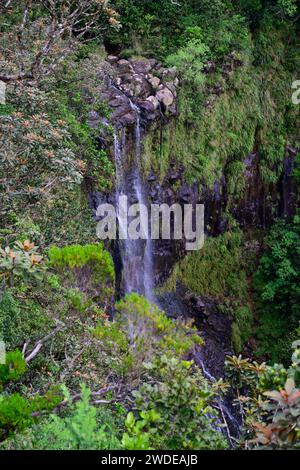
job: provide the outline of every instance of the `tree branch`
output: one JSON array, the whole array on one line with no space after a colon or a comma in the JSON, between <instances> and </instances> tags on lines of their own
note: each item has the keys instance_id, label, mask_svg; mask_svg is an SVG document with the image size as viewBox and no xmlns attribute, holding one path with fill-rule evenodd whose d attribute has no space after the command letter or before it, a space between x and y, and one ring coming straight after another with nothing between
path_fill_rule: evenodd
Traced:
<instances>
[{"instance_id":1,"label":"tree branch","mask_svg":"<svg viewBox=\"0 0 300 470\"><path fill-rule=\"evenodd\" d=\"M25 358L25 362L28 363L35 357L36 357L45 342L46 342L53 337L66 326L61 322L62 321L56 320L58 324L54 330L43 338L37 342L29 354Z\"/></svg>"}]
</instances>

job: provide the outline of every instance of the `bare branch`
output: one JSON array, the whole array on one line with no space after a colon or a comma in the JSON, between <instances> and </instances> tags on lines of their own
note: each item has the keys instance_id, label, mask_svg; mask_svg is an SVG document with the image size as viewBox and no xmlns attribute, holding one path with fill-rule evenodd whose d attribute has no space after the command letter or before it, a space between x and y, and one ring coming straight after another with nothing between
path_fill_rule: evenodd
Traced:
<instances>
[{"instance_id":1,"label":"bare branch","mask_svg":"<svg viewBox=\"0 0 300 470\"><path fill-rule=\"evenodd\" d=\"M58 324L54 330L43 338L37 342L31 351L28 356L25 357L25 362L28 363L38 354L42 347L45 342L46 342L53 337L66 326L61 322L62 321L56 320Z\"/></svg>"},{"instance_id":2,"label":"bare branch","mask_svg":"<svg viewBox=\"0 0 300 470\"><path fill-rule=\"evenodd\" d=\"M57 67L73 50L78 41L93 33L93 37L97 37L104 28L99 23L100 14L104 11L108 11L107 7L108 2L96 3L98 2L87 0L65 0L62 2L58 0L27 0L25 4L21 23L17 31L17 37L18 45L17 50L13 52L15 55L15 65L20 68L20 73L0 74L0 80L6 83L16 81L29 80L46 75L54 71ZM48 13L46 17L48 26L45 29L45 37L41 44L38 44L40 37L36 44L40 48L34 54L26 68L25 60L28 59L33 52L30 48L26 34L27 29L30 33L29 24L30 13L36 6L36 4L42 5ZM113 9L109 14L115 18L116 14ZM67 47L64 43L67 37L69 44ZM7 1L6 6L10 5L11 1ZM58 51L63 47L63 52Z\"/></svg>"}]
</instances>

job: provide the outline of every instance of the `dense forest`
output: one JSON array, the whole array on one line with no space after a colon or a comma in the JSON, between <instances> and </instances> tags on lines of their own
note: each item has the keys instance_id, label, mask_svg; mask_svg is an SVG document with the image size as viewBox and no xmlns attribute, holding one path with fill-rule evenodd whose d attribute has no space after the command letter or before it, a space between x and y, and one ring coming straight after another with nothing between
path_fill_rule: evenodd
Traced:
<instances>
[{"instance_id":1,"label":"dense forest","mask_svg":"<svg viewBox=\"0 0 300 470\"><path fill-rule=\"evenodd\" d=\"M298 0L0 0L0 450L213 450L300 449L300 31L300 9ZM186 250L186 239L172 235L167 239L100 239L97 225L101 219L98 205L118 204L120 195L142 205L204 205L204 245L200 250Z\"/></svg>"}]
</instances>

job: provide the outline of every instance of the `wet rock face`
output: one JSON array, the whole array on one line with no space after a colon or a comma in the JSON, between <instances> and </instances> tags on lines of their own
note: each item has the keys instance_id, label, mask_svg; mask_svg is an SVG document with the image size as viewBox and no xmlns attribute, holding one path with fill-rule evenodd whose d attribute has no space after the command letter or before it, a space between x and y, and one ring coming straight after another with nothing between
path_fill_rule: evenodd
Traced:
<instances>
[{"instance_id":1,"label":"wet rock face","mask_svg":"<svg viewBox=\"0 0 300 470\"><path fill-rule=\"evenodd\" d=\"M205 363L205 368L213 377L217 379L224 376L224 367L225 357L232 354L231 333L232 318L228 315L219 314L217 302L208 299L199 297L189 292L181 283L177 283L176 291L171 293L164 293L159 298L159 303L169 316L174 317L183 317L187 319L193 318L198 329L205 342L205 346L195 350L193 359L202 367Z\"/></svg>"},{"instance_id":2,"label":"wet rock face","mask_svg":"<svg viewBox=\"0 0 300 470\"><path fill-rule=\"evenodd\" d=\"M147 177L148 194L149 202L156 205L166 204L170 207L174 204L179 204L182 209L182 215L184 212L184 204L192 204L195 206L199 201L198 184L188 185L185 181L184 174L185 166L171 162L170 168L162 182L159 182L154 172L152 170ZM155 284L160 284L164 282L171 273L174 264L186 255L186 240L184 237L180 240L176 240L172 237L173 231L172 217L171 220L171 240L156 240L153 244L153 251Z\"/></svg>"},{"instance_id":3,"label":"wet rock face","mask_svg":"<svg viewBox=\"0 0 300 470\"><path fill-rule=\"evenodd\" d=\"M173 116L177 115L176 99L179 80L176 75L176 69L172 68L163 68L155 59L131 60L120 59L116 56L110 55L106 58L108 69L103 81L103 87L102 100L108 104L112 111L110 122L116 129L130 126L135 122L136 116L136 112L133 108L132 103L141 110L141 117L145 125L160 119L162 112L168 116ZM93 124L95 127L95 119Z\"/></svg>"},{"instance_id":4,"label":"wet rock face","mask_svg":"<svg viewBox=\"0 0 300 470\"><path fill-rule=\"evenodd\" d=\"M217 235L224 232L228 226L223 214L230 212L243 230L251 228L269 228L277 217L283 217L289 220L294 216L299 203L299 198L295 181L293 177L293 173L295 166L295 157L297 153L294 148L287 148L286 156L283 162L279 178L277 183L268 183L263 181L260 171L260 154L256 150L251 153L243 160L244 166L244 172L243 177L245 182L245 186L242 192L235 196L228 195L228 181L226 175L226 166L224 170L224 174L219 181L216 181L212 188L202 188L201 192L203 201L205 205L205 224L209 229L209 233L213 235Z\"/></svg>"}]
</instances>

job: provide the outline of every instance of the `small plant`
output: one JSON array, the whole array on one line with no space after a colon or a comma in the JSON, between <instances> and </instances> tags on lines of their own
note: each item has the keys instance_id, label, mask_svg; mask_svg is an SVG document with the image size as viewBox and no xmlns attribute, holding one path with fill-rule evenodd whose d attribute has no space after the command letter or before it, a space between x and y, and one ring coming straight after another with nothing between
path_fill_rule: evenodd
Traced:
<instances>
[{"instance_id":1,"label":"small plant","mask_svg":"<svg viewBox=\"0 0 300 470\"><path fill-rule=\"evenodd\" d=\"M266 423L253 422L253 427L256 432L256 438L250 441L249 444L253 444L266 449L300 449L300 390L296 388L293 379L288 379L285 384L284 388L279 391L272 391L264 392L264 396L268 397L268 401L262 405L268 416Z\"/></svg>"},{"instance_id":2,"label":"small plant","mask_svg":"<svg viewBox=\"0 0 300 470\"><path fill-rule=\"evenodd\" d=\"M0 435L9 433L16 430L16 429L21 430L32 424L32 420L30 407L28 401L22 397L19 393L14 393L9 396L0 395Z\"/></svg>"},{"instance_id":3,"label":"small plant","mask_svg":"<svg viewBox=\"0 0 300 470\"><path fill-rule=\"evenodd\" d=\"M119 373L125 374L125 376L137 379L141 374L142 366L145 361L149 361L154 354L167 354L171 356L181 357L193 349L196 345L203 344L203 341L195 329L188 323L176 322L165 315L156 305L152 304L144 297L134 293L132 293L116 304L117 313L114 318L113 322L105 320L98 323L97 327L93 331L94 336L100 340L103 348L106 352L111 361L111 367Z\"/></svg>"},{"instance_id":4,"label":"small plant","mask_svg":"<svg viewBox=\"0 0 300 470\"><path fill-rule=\"evenodd\" d=\"M98 409L90 404L91 395L91 391L83 385L81 387L81 399L74 404L71 403L67 411L67 416L61 417L53 414L47 419L39 423L34 425L23 434L17 435L6 445L12 445L19 449L62 450L93 450L122 449L122 444L118 439L113 416L109 409L105 410ZM27 424L31 421L28 415L28 408L24 408L27 412L22 416L22 423ZM66 395L65 399L69 401L70 397L66 389ZM55 392L50 401L53 405L53 396L57 397ZM1 421L1 400L0 402L0 423ZM23 400L19 403L25 406ZM38 404L36 400L35 407Z\"/></svg>"},{"instance_id":5,"label":"small plant","mask_svg":"<svg viewBox=\"0 0 300 470\"><path fill-rule=\"evenodd\" d=\"M42 274L46 267L42 264L43 258L38 252L38 248L28 240L23 241L25 242L15 242L13 248L7 247L4 249L0 248L0 278L2 277L13 287L15 278L22 278L26 280L31 277L38 280L42 280Z\"/></svg>"},{"instance_id":6,"label":"small plant","mask_svg":"<svg viewBox=\"0 0 300 470\"><path fill-rule=\"evenodd\" d=\"M135 418L132 412L128 413L125 423L128 432L123 434L122 443L125 449L130 450L150 450L151 434L155 435L157 429L152 425L160 420L160 415L154 410L140 412L139 419Z\"/></svg>"},{"instance_id":7,"label":"small plant","mask_svg":"<svg viewBox=\"0 0 300 470\"><path fill-rule=\"evenodd\" d=\"M53 246L49 249L48 254L51 266L56 267L62 270L67 267L73 269L82 268L86 266L91 268L100 281L107 280L108 279L112 281L114 280L114 267L109 253L104 249L102 244L96 244L94 245L72 245L61 248Z\"/></svg>"},{"instance_id":8,"label":"small plant","mask_svg":"<svg viewBox=\"0 0 300 470\"><path fill-rule=\"evenodd\" d=\"M0 385L10 381L14 381L19 379L27 370L27 366L21 351L17 350L6 353L6 364L0 364Z\"/></svg>"}]
</instances>

